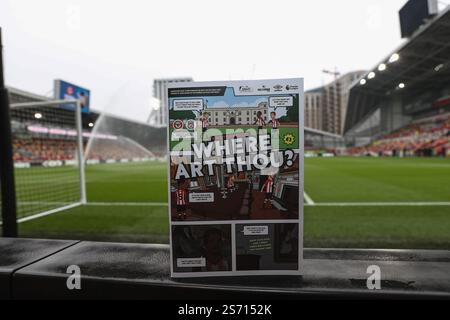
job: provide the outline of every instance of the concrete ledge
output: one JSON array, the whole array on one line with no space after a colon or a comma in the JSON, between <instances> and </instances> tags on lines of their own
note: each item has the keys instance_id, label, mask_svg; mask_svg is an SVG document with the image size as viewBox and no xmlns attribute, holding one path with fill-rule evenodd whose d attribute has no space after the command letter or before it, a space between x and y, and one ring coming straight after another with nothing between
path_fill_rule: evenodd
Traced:
<instances>
[{"instance_id":1,"label":"concrete ledge","mask_svg":"<svg viewBox=\"0 0 450 320\"><path fill-rule=\"evenodd\" d=\"M381 261L413 261L420 262L418 261L427 262L450 262L450 251L442 250L420 250L398 249L328 249L306 248L304 251L304 259L311 259L346 260L358 260Z\"/></svg>"},{"instance_id":2,"label":"concrete ledge","mask_svg":"<svg viewBox=\"0 0 450 320\"><path fill-rule=\"evenodd\" d=\"M78 242L79 241L52 240L25 239L0 238L0 299L11 299L11 288L12 274L16 271L22 268L54 253Z\"/></svg>"},{"instance_id":3,"label":"concrete ledge","mask_svg":"<svg viewBox=\"0 0 450 320\"><path fill-rule=\"evenodd\" d=\"M336 298L450 298L450 251L398 250L367 250L305 249L305 272L303 277L266 277L209 278L174 280L169 277L169 249L167 245L79 242L47 257L19 269L13 273L12 284L12 294L14 299L149 299L263 299ZM382 289L373 291L366 288L367 266L375 264L381 268L382 278ZM74 264L81 268L81 290L68 290L66 286L67 274L67 267Z\"/></svg>"}]
</instances>

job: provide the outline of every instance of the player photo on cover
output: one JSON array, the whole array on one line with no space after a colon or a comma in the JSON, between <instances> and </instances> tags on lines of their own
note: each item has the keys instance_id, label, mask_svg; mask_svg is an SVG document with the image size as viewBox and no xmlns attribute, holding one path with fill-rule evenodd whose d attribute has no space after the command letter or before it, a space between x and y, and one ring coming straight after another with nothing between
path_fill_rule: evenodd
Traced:
<instances>
[{"instance_id":1,"label":"player photo on cover","mask_svg":"<svg viewBox=\"0 0 450 320\"><path fill-rule=\"evenodd\" d=\"M170 176L171 180L170 187L171 216L174 221L223 220L294 219L298 219L299 167L299 142L301 138L299 128L299 93L294 90L284 90L283 94L270 93L269 88L254 89L253 94L242 95L243 87L237 88L230 86L196 88L192 90L169 89L169 98Z\"/></svg>"}]
</instances>

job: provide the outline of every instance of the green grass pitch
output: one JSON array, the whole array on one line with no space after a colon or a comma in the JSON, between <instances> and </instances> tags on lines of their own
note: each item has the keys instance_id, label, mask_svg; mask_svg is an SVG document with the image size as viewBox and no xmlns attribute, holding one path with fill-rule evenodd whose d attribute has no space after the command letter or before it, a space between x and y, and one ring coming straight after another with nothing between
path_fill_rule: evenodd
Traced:
<instances>
[{"instance_id":1,"label":"green grass pitch","mask_svg":"<svg viewBox=\"0 0 450 320\"><path fill-rule=\"evenodd\" d=\"M404 158L306 158L305 163L305 190L316 205L305 206L305 247L416 248L450 249L450 173L450 159ZM168 243L168 223L167 206L158 204L167 202L166 163L144 163L114 164L90 166L86 168L88 200L90 204L22 223L19 227L20 236L29 237Z\"/></svg>"}]
</instances>

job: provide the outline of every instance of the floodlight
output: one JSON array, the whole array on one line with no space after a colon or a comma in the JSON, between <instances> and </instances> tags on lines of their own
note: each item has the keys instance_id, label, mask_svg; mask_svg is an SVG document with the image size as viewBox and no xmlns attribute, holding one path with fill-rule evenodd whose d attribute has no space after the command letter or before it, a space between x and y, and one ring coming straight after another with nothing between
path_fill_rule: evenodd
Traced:
<instances>
[{"instance_id":1,"label":"floodlight","mask_svg":"<svg viewBox=\"0 0 450 320\"><path fill-rule=\"evenodd\" d=\"M440 64L438 65L433 69L437 72L440 71L444 66L444 64Z\"/></svg>"},{"instance_id":2,"label":"floodlight","mask_svg":"<svg viewBox=\"0 0 450 320\"><path fill-rule=\"evenodd\" d=\"M392 63L398 61L400 57L398 53L394 53L394 55L393 53L389 59L389 63Z\"/></svg>"}]
</instances>

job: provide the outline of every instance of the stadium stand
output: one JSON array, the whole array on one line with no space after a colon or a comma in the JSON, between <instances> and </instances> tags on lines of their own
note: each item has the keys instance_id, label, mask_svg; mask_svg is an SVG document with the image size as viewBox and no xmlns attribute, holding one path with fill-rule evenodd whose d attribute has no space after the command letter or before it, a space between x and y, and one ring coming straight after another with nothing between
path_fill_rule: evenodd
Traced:
<instances>
[{"instance_id":1,"label":"stadium stand","mask_svg":"<svg viewBox=\"0 0 450 320\"><path fill-rule=\"evenodd\" d=\"M14 162L27 162L36 164L51 160L59 160L64 161L76 159L76 140L68 138L53 138L30 137L26 138L16 138L13 140ZM128 160L139 159L144 159L149 157L149 153L144 151L128 141L128 139L123 137L118 137L115 139L98 139L95 147L89 154L86 160L97 160L104 162L112 160L119 161L126 159ZM85 138L84 146L88 145Z\"/></svg>"},{"instance_id":2,"label":"stadium stand","mask_svg":"<svg viewBox=\"0 0 450 320\"><path fill-rule=\"evenodd\" d=\"M450 49L448 45L450 16L450 5L428 20L426 24L419 28L398 48L378 63L363 77L354 83L351 88L345 123L344 136L348 148L346 154L356 155L401 156L450 156L449 128L450 124Z\"/></svg>"},{"instance_id":3,"label":"stadium stand","mask_svg":"<svg viewBox=\"0 0 450 320\"><path fill-rule=\"evenodd\" d=\"M414 121L408 125L381 137L372 143L363 147L357 147L348 150L349 154L354 155L400 156L450 156L450 112L443 115L429 117Z\"/></svg>"},{"instance_id":4,"label":"stadium stand","mask_svg":"<svg viewBox=\"0 0 450 320\"><path fill-rule=\"evenodd\" d=\"M71 160L75 159L76 141L74 140L47 138L39 138L17 139L13 139L14 161L27 162L31 162L53 160Z\"/></svg>"},{"instance_id":5,"label":"stadium stand","mask_svg":"<svg viewBox=\"0 0 450 320\"><path fill-rule=\"evenodd\" d=\"M11 123L12 127L14 160L20 167L24 164L40 165L47 161L69 161L76 160L77 145L75 127L75 115L73 110L69 110L62 107L52 108L45 106L39 107L17 108L11 108ZM82 113L83 147L86 151L91 140L89 151L85 153L85 157L89 164L101 162L113 162L152 158L155 154L159 156L163 155L164 151L160 146L160 141L166 138L159 133L166 131L152 128L142 124L115 117L111 115L101 115L91 110L90 113ZM15 88L9 87L11 103L22 103L51 101L49 98L31 93ZM92 125L101 119L100 127L94 134ZM39 118L34 117L38 112L42 116Z\"/></svg>"},{"instance_id":6,"label":"stadium stand","mask_svg":"<svg viewBox=\"0 0 450 320\"><path fill-rule=\"evenodd\" d=\"M149 153L147 150L140 148L133 143L127 138L123 137L117 137L117 139L113 139L109 140L107 139L97 140L87 158L89 160L98 160L103 161L114 160L119 161L125 159L129 160L136 159L144 159L149 157Z\"/></svg>"}]
</instances>

